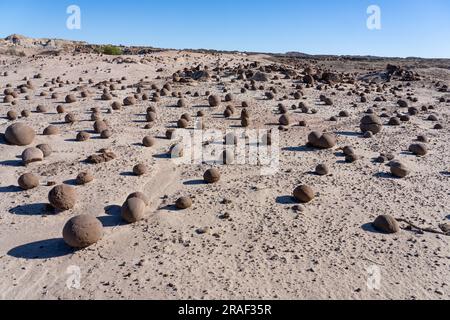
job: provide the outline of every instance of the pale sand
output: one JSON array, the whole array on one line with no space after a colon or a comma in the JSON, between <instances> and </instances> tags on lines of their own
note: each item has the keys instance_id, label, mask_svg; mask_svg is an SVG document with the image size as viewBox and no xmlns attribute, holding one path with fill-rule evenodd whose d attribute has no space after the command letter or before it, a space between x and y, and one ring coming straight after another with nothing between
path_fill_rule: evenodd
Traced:
<instances>
[{"instance_id":1,"label":"pale sand","mask_svg":"<svg viewBox=\"0 0 450 320\"><path fill-rule=\"evenodd\" d=\"M449 142L450 137L449 104L436 102L443 94L436 91L430 79L449 84L450 70L436 68L416 69L425 79L410 86L420 101L413 106L432 105L437 109L412 117L410 122L397 127L384 126L382 133L370 140L359 137L359 121L379 93L367 93L368 102L351 107L359 98L345 94L355 86L345 85L345 91L303 89L307 100L287 100L282 102L289 107L302 101L319 110L317 114L302 115L299 110L289 111L296 124L301 118L309 122L307 127L294 126L287 132L281 132L281 169L275 176L261 176L259 168L254 166L222 166L222 181L213 185L196 184L209 165L175 165L171 160L153 156L166 152L171 143L165 139L158 139L155 148L144 148L140 144L144 135L164 136L165 128L187 111L194 116L198 110L205 110L208 128L225 129L231 125L240 125L240 120L226 120L221 116L228 102L217 108L194 107L207 104L206 89L225 97L216 81L200 82L194 86L173 84L173 91L199 91L200 98L185 95L192 108L182 109L167 107L176 104L177 98L163 96L158 104L142 100L135 105L103 116L112 124L113 137L107 140L93 138L83 143L72 141L79 130L92 130L89 108L100 107L105 112L111 102L98 100L102 92L91 87L92 96L69 105L36 94L49 90L41 85L57 76L75 83L54 90L61 93L61 99L76 86L79 77L96 82L126 77L125 85L134 84L144 77L161 87L175 71L202 63L212 69L216 66L217 55L169 51L150 55L148 64L111 64L96 55L78 55L64 54L60 57L22 58L0 56L8 65L0 65L0 72L9 71L9 77L0 76L1 102L6 84L20 85L24 77L42 73L43 79L31 79L36 87L32 102L20 95L17 107L1 103L3 117L8 110L34 110L39 103L50 109L46 114L33 113L29 118L17 120L27 123L39 133L33 144L49 143L55 152L42 162L23 167L18 157L25 148L0 144L0 297L7 299L112 299L120 298L173 299L450 299L449 237L429 233L419 234L404 230L394 236L377 233L368 226L380 213L408 219L422 226L437 228L450 219ZM70 217L83 213L95 215L106 225L104 239L87 249L75 252L68 249L61 238L62 227ZM62 183L75 178L84 169L93 170L95 181L85 186L77 186L78 202L73 210L54 215L44 215L49 189L47 181ZM267 101L262 90L239 94L243 83L224 76L221 80L236 98L235 106L244 100L249 101L254 127L264 128L278 121L277 100ZM120 207L129 193L142 190L152 201L146 219L134 225L120 224ZM371 162L381 152L391 152L408 163L413 173L405 179L392 179L386 165ZM338 132L338 146L332 150L312 151L303 148L312 129ZM292 191L298 184L310 184L318 194L314 201L304 206L305 212L295 213L290 198ZM429 154L419 159L405 151L419 133L429 136ZM119 158L106 164L89 165L80 161L102 148L111 148ZM41 177L41 186L28 192L17 188L17 178L25 172L32 172ZM272 64L264 55L246 57L224 53L219 60L232 66L257 60L264 65ZM363 158L354 164L342 163L343 157L335 155L337 147L352 145ZM379 291L367 288L368 268L378 264L382 275ZM81 271L81 288L69 290L66 285L69 266L78 266ZM262 83L267 89L272 85L278 88L277 98L293 92L292 79ZM153 129L143 130L145 110L151 104L157 107L158 119ZM54 109L61 103L82 120L73 125L63 124L64 115L58 115ZM182 195L192 196L194 205L186 211L173 211L170 206ZM146 163L151 171L142 178L127 175L138 162ZM321 162L330 165L332 175L323 178L309 173ZM57 123L61 130L61 135L47 137L40 134L50 123ZM386 107L391 115L398 99L386 92L387 102L377 102L379 108ZM334 106L325 106L317 102L320 94L329 94L335 91ZM437 113L444 130L433 130L434 123L425 120L430 113ZM351 116L330 123L329 118L343 110L348 110ZM335 62L340 69L359 70L358 64ZM114 90L120 101L136 89ZM361 64L381 71L387 62ZM1 118L0 132L4 132L11 121ZM196 229L210 226L208 234L197 235ZM225 212L230 213L231 220L223 220L218 217ZM224 198L232 200L230 204L220 204ZM401 95L406 96L406 86Z\"/></svg>"}]
</instances>

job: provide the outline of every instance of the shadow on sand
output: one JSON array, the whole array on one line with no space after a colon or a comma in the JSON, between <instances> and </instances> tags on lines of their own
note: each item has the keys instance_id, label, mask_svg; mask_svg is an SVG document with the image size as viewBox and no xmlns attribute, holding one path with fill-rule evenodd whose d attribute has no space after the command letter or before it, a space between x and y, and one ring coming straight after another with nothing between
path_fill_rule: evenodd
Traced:
<instances>
[{"instance_id":1,"label":"shadow on sand","mask_svg":"<svg viewBox=\"0 0 450 320\"><path fill-rule=\"evenodd\" d=\"M10 256L23 259L45 259L61 257L67 255L74 253L74 250L67 246L62 238L54 238L56 239L51 239L34 242L19 246L12 249L7 253Z\"/></svg>"}]
</instances>

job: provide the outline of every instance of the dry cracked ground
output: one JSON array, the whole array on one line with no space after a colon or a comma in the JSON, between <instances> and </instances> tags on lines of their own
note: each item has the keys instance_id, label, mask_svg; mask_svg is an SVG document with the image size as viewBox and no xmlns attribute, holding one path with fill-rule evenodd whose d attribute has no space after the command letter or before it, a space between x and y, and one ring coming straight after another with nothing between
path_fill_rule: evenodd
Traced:
<instances>
[{"instance_id":1,"label":"dry cracked ground","mask_svg":"<svg viewBox=\"0 0 450 320\"><path fill-rule=\"evenodd\" d=\"M115 57L86 53L67 53L18 57L0 55L0 133L0 294L3 299L318 299L450 299L449 237L450 201L449 164L450 68L423 62L404 62L403 68L391 66L386 70L387 61L313 60L280 59L263 55L163 51L139 56ZM210 163L176 163L167 154L174 141L166 138L166 130L182 125L191 133L199 117L205 129L266 129L279 133L279 169L272 175L261 175L261 168L254 164L214 165ZM74 250L63 240L62 229L71 218L85 214L98 218L103 228L101 240L84 249ZM122 205L132 192L142 192L149 202L145 208L131 208L140 220L132 224L122 219ZM24 146L13 145L6 129L16 123L25 124L37 135ZM292 192L300 185L311 187L313 200L300 205ZM57 185L64 185L77 195L72 199L64 199L64 187L50 206L48 194ZM362 117L373 120L380 133L363 135L360 125ZM212 167L220 171L220 181L209 184L204 182L204 172ZM193 205L183 211L174 206L179 197L189 197ZM387 215L395 220L385 218L385 231L372 224L379 215ZM309 135L314 131L326 134L317 148ZM93 180L85 184L76 179L81 172L88 172ZM33 174L20 183L34 188L25 191L17 181L25 173ZM218 95L219 105L210 107L208 95ZM320 163L329 170L325 175L317 175L316 168ZM69 210L56 210L57 202L71 204ZM139 163L143 176L132 169ZM148 137L150 148L143 145L143 137ZM183 114L187 121L178 121Z\"/></svg>"}]
</instances>

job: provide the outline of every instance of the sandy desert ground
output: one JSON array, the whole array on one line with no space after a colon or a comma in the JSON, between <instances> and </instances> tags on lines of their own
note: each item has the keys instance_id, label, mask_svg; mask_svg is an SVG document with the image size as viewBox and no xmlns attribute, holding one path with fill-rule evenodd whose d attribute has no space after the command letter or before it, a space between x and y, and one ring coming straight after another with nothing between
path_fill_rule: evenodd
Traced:
<instances>
[{"instance_id":1,"label":"sandy desert ground","mask_svg":"<svg viewBox=\"0 0 450 320\"><path fill-rule=\"evenodd\" d=\"M403 61L397 62L420 76L412 81L384 80L376 76L362 77L373 72L384 72L389 61L356 61L336 59L281 59L263 54L251 55L166 50L139 56L113 57L90 53L63 52L58 55L0 56L0 178L0 298L5 299L418 299L450 299L450 239L444 232L450 221L450 122L450 61L438 66L427 62ZM186 130L191 131L198 111L204 111L203 123L207 129L241 129L242 101L247 101L251 122L247 129L273 129L279 133L280 168L274 175L262 175L258 165L178 164L165 155L174 142L165 137L167 128L173 128L185 112L192 117ZM79 214L90 214L102 222L104 235L100 241L82 250L71 249L63 240L62 231L68 220ZM139 190L149 199L144 219L132 224L125 223L121 217L121 208L128 195ZM76 205L68 211L56 210L49 205L48 194L53 187L62 183L76 189ZM11 145L3 134L13 123L25 123L37 133L35 139L27 146ZM363 137L359 124L369 109L381 118L382 131L372 137ZM21 155L24 149L47 143L53 152L42 160L24 165ZM380 215L389 215L399 220L400 231L393 234L382 233L371 224ZM327 132L337 139L329 149L317 149L307 144L311 131ZM377 161L381 153L390 154L407 166L410 175L397 179L391 173L388 159ZM298 185L309 185L316 196L310 203L298 204L291 195ZM113 152L117 158L105 163L91 164L84 160L104 148ZM19 188L18 179L23 173L32 173L39 178L39 186L30 190ZM420 135L426 136L427 154L417 157L408 150ZM112 135L104 140L93 130L94 118L106 120ZM212 184L203 183L203 172L213 167L220 171L220 181ZM79 173L88 170L95 176L92 182L79 186L74 179ZM137 95L136 103L112 111L111 103ZM382 272L378 288L368 288L369 270ZM192 199L192 208L179 210L173 205L182 195ZM348 162L341 152L344 146L352 146L358 161ZM280 102L291 120L288 125L279 128ZM222 98L219 107L209 107L207 91ZM318 164L327 164L330 174L321 176L314 173ZM140 163L149 171L140 177L133 174L133 167ZM156 121L146 122L146 116L148 107L155 107ZM249 76L260 72L268 81L255 81L255 91ZM210 76L194 81L189 71L199 66L200 75ZM83 142L75 140L80 131L88 132L92 138ZM145 136L155 137L155 145L145 148L142 143ZM51 125L59 129L56 135L43 135L44 129ZM315 75L326 70L333 72L331 81ZM236 107L230 118L223 117L227 105ZM80 270L79 287L73 286L74 271ZM153 98L169 82L168 94ZM307 73L315 80L313 85L304 84ZM75 96L76 102L66 103L65 98L69 93ZM71 112L76 122L66 123L66 115ZM386 125L395 114L399 125ZM103 92L109 92L111 100L102 100ZM187 106L176 107L181 96ZM225 102L226 93L232 93L232 101ZM325 104L322 95L331 99L332 105ZM398 105L400 98L408 104L407 108ZM66 109L63 113L56 112L58 104ZM22 109L31 112L27 117L21 115ZM15 93L7 99L8 88ZM298 108L301 102L310 109ZM241 91L246 83L250 89Z\"/></svg>"}]
</instances>

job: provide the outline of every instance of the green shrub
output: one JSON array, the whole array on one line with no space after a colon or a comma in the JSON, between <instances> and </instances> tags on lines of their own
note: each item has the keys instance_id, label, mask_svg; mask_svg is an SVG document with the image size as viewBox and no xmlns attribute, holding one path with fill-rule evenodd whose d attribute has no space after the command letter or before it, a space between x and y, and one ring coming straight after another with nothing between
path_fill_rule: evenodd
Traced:
<instances>
[{"instance_id":1,"label":"green shrub","mask_svg":"<svg viewBox=\"0 0 450 320\"><path fill-rule=\"evenodd\" d=\"M101 48L101 53L108 55L121 55L123 54L123 50L119 47L111 45L106 45Z\"/></svg>"}]
</instances>

